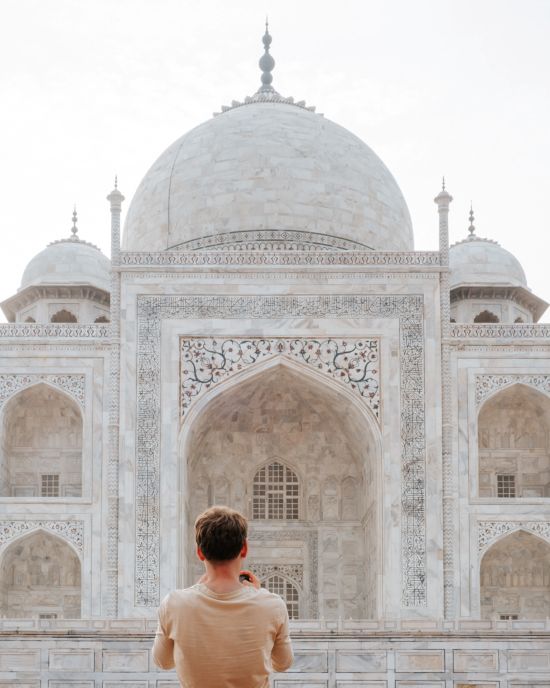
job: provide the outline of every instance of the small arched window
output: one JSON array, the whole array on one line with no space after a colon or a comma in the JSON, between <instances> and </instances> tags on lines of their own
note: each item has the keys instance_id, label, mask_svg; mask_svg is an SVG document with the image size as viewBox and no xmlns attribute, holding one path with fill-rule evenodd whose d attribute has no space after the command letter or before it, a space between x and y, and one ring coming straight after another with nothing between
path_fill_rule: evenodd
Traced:
<instances>
[{"instance_id":1,"label":"small arched window","mask_svg":"<svg viewBox=\"0 0 550 688\"><path fill-rule=\"evenodd\" d=\"M288 611L289 619L299 619L299 595L298 590L291 582L279 575L272 575L262 583L262 587L266 588L271 592L277 594L285 601Z\"/></svg>"},{"instance_id":2,"label":"small arched window","mask_svg":"<svg viewBox=\"0 0 550 688\"><path fill-rule=\"evenodd\" d=\"M97 317L94 322L97 323L108 323L110 322L108 318L106 316L102 315L98 317Z\"/></svg>"},{"instance_id":3,"label":"small arched window","mask_svg":"<svg viewBox=\"0 0 550 688\"><path fill-rule=\"evenodd\" d=\"M76 323L77 319L75 315L69 311L65 309L61 309L61 310L55 313L51 318L51 323Z\"/></svg>"},{"instance_id":4,"label":"small arched window","mask_svg":"<svg viewBox=\"0 0 550 688\"><path fill-rule=\"evenodd\" d=\"M514 323L523 323L525 322L523 318L521 317L517 317L514 321Z\"/></svg>"},{"instance_id":5,"label":"small arched window","mask_svg":"<svg viewBox=\"0 0 550 688\"><path fill-rule=\"evenodd\" d=\"M498 316L488 310L484 310L474 317L474 323L496 323L500 322Z\"/></svg>"},{"instance_id":6,"label":"small arched window","mask_svg":"<svg viewBox=\"0 0 550 688\"><path fill-rule=\"evenodd\" d=\"M36 322L34 318L30 316L28 316L25 320L24 322L27 323L34 323Z\"/></svg>"},{"instance_id":7,"label":"small arched window","mask_svg":"<svg viewBox=\"0 0 550 688\"><path fill-rule=\"evenodd\" d=\"M253 489L253 519L269 519L282 520L287 519L294 520L299 518L299 483L296 474L286 466L276 461L259 469L254 478Z\"/></svg>"}]
</instances>

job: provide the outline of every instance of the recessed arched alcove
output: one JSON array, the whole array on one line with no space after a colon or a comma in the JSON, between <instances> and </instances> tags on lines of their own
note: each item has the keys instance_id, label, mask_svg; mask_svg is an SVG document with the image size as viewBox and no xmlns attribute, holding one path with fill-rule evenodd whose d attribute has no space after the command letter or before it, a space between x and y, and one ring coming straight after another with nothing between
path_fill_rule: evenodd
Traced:
<instances>
[{"instance_id":1,"label":"recessed arched alcove","mask_svg":"<svg viewBox=\"0 0 550 688\"><path fill-rule=\"evenodd\" d=\"M513 498L518 497L550 497L550 397L527 385L515 384L495 393L483 404L478 417L479 492L481 497Z\"/></svg>"},{"instance_id":2,"label":"recessed arched alcove","mask_svg":"<svg viewBox=\"0 0 550 688\"><path fill-rule=\"evenodd\" d=\"M0 496L23 497L40 497L44 498L78 496L82 495L82 436L83 426L82 415L77 403L66 394L44 383L38 383L19 392L6 402L2 410L0 454Z\"/></svg>"},{"instance_id":3,"label":"recessed arched alcove","mask_svg":"<svg viewBox=\"0 0 550 688\"><path fill-rule=\"evenodd\" d=\"M0 561L0 613L3 617L14 618L81 618L81 567L79 558L71 546L53 534L40 529L15 540L4 552Z\"/></svg>"},{"instance_id":4,"label":"recessed arched alcove","mask_svg":"<svg viewBox=\"0 0 550 688\"><path fill-rule=\"evenodd\" d=\"M320 616L327 618L371 618L377 616L381 538L380 529L379 440L378 427L366 405L341 385L301 366L284 362L269 366L217 390L204 405L187 431L182 458L186 530L190 534L186 547L186 583L194 582L202 570L194 556L193 523L199 513L212 504L226 504L241 511L250 519L250 567L262 572L266 581L283 579L302 597L287 601L305 617Z\"/></svg>"},{"instance_id":5,"label":"recessed arched alcove","mask_svg":"<svg viewBox=\"0 0 550 688\"><path fill-rule=\"evenodd\" d=\"M484 619L544 619L550 617L550 544L537 536L520 530L505 536L492 545L482 558L480 570L481 614Z\"/></svg>"}]
</instances>

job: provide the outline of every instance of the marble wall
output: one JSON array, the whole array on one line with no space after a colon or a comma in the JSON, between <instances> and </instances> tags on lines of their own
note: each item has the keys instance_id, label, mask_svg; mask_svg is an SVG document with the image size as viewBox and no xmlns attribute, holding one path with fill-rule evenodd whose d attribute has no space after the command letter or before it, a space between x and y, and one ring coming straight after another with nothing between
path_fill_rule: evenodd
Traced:
<instances>
[{"instance_id":1,"label":"marble wall","mask_svg":"<svg viewBox=\"0 0 550 688\"><path fill-rule=\"evenodd\" d=\"M547 688L550 683L550 627L530 627L530 637L526 637L526 629L503 621L500 629L487 622L448 624L447 630L431 623L397 626L394 622L366 625L350 622L291 624L295 661L288 673L272 675L271 688L473 688ZM70 631L59 622L40 621L40 626L28 622L20 628L25 630L26 638L17 637L13 622L5 622L0 634L0 686L35 688L180 688L175 673L157 670L150 655L155 621L121 620L116 621L72 622Z\"/></svg>"}]
</instances>

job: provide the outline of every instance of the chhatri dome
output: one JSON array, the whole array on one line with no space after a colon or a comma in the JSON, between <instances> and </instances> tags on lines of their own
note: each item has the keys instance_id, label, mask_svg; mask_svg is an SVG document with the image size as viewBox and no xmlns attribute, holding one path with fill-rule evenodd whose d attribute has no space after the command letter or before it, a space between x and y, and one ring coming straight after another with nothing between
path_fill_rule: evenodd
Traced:
<instances>
[{"instance_id":1,"label":"chhatri dome","mask_svg":"<svg viewBox=\"0 0 550 688\"><path fill-rule=\"evenodd\" d=\"M52 242L43 250L30 260L23 273L19 291L32 286L89 285L106 291L110 291L110 261L101 251L98 247L78 237L76 209L73 213L73 224L70 237Z\"/></svg>"},{"instance_id":2,"label":"chhatri dome","mask_svg":"<svg viewBox=\"0 0 550 688\"><path fill-rule=\"evenodd\" d=\"M413 232L408 208L398 185L385 165L365 143L346 129L314 112L314 108L280 95L272 86L272 70L275 63L269 51L272 40L266 25L263 41L265 52L260 61L262 85L255 95L225 108L213 118L193 129L172 144L151 167L138 187L127 214L122 249L133 251L189 250L205 248L321 248L404 251L413 250Z\"/></svg>"},{"instance_id":3,"label":"chhatri dome","mask_svg":"<svg viewBox=\"0 0 550 688\"><path fill-rule=\"evenodd\" d=\"M523 269L517 258L494 240L478 237L475 232L473 209L470 209L470 224L468 229L469 233L466 239L456 243L450 247L449 259L450 267L450 288L466 285L485 285L523 287L527 288L527 280Z\"/></svg>"}]
</instances>

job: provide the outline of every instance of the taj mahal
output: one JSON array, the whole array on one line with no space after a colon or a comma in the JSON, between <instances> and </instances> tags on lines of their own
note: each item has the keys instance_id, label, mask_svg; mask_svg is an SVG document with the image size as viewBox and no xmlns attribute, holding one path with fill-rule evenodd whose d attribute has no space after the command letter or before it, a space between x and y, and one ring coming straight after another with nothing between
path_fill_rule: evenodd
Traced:
<instances>
[{"instance_id":1,"label":"taj mahal","mask_svg":"<svg viewBox=\"0 0 550 688\"><path fill-rule=\"evenodd\" d=\"M521 264L475 217L453 218L451 188L435 188L434 232L439 231L438 251L416 251L408 205L389 169L363 141L304 102L280 95L274 88L270 33L265 29L260 89L242 101L235 101L170 145L153 163L128 206L117 183L107 197L111 226L111 258L79 234L77 213L64 238L55 237L25 268L18 287L0 303L7 321L0 326L0 688L178 688L176 675L158 670L149 656L159 602L171 589L193 584L202 571L194 555L193 522L211 504L226 504L243 512L250 522L250 567L266 587L282 596L289 611L296 657L294 668L273 678L274 688L549 688L550 680L550 325L539 322L549 304L530 290ZM462 241L449 246L449 218L464 229Z\"/></svg>"}]
</instances>

